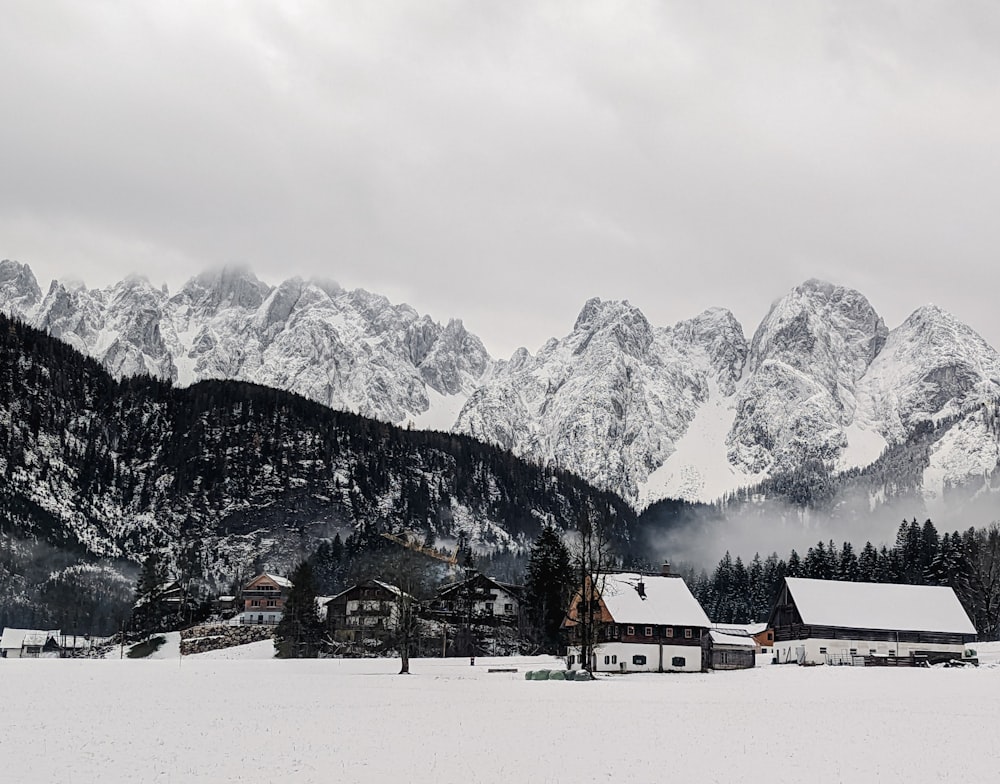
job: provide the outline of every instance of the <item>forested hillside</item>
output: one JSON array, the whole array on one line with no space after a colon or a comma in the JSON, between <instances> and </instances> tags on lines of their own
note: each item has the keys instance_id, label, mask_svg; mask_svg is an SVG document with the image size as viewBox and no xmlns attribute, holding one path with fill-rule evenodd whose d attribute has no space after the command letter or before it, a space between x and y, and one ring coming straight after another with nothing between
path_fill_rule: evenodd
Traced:
<instances>
[{"instance_id":1,"label":"forested hillside","mask_svg":"<svg viewBox=\"0 0 1000 784\"><path fill-rule=\"evenodd\" d=\"M122 574L155 548L163 551L177 572L212 587L228 585L234 577L260 567L285 570L334 534L363 524L386 530L410 529L441 541L466 536L474 547L522 550L549 519L563 530L574 528L584 514L606 519L618 543L628 543L635 513L621 500L564 471L539 467L464 436L406 430L349 413L337 412L293 394L244 383L205 381L183 390L145 376L116 381L94 361L41 332L0 315L0 624L67 625L73 613L45 597L51 577L84 564L97 564L88 573L111 606L121 592ZM101 625L106 628L113 611L101 609Z\"/></svg>"}]
</instances>

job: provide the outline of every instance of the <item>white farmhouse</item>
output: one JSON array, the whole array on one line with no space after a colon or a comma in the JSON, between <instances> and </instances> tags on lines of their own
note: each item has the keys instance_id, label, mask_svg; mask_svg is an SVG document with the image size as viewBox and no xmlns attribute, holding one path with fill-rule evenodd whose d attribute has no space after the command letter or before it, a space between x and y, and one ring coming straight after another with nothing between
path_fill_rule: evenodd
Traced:
<instances>
[{"instance_id":1,"label":"white farmhouse","mask_svg":"<svg viewBox=\"0 0 1000 784\"><path fill-rule=\"evenodd\" d=\"M968 643L976 640L976 630L951 587L831 581L788 577L769 618L769 626L774 628L774 658L780 663L818 664L827 663L859 663L862 659L873 664L905 660L909 663L935 662L962 658Z\"/></svg>"},{"instance_id":2,"label":"white farmhouse","mask_svg":"<svg viewBox=\"0 0 1000 784\"><path fill-rule=\"evenodd\" d=\"M60 654L60 630L44 630L22 629L7 627L0 636L0 658L58 658Z\"/></svg>"},{"instance_id":3,"label":"white farmhouse","mask_svg":"<svg viewBox=\"0 0 1000 784\"><path fill-rule=\"evenodd\" d=\"M592 583L598 606L593 614L598 634L591 664L591 672L657 672L680 671L698 672L708 667L709 633L710 621L699 603L679 576L632 573L607 573L596 577ZM569 637L568 666L572 669L582 668L579 623L582 611L581 592L573 599L563 626Z\"/></svg>"}]
</instances>

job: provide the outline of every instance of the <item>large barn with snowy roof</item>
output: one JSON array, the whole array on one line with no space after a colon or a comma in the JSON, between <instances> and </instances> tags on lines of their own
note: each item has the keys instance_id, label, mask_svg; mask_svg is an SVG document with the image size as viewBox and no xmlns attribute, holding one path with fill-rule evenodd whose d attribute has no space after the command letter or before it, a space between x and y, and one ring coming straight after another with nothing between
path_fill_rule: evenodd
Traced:
<instances>
[{"instance_id":1,"label":"large barn with snowy roof","mask_svg":"<svg viewBox=\"0 0 1000 784\"><path fill-rule=\"evenodd\" d=\"M598 635L590 668L592 672L637 672L700 671L708 666L709 620L702 607L679 576L632 573L607 573L597 577L594 582L599 607L595 612ZM568 636L568 665L574 670L582 667L579 633L580 599L579 592L572 602L563 626Z\"/></svg>"},{"instance_id":2,"label":"large barn with snowy roof","mask_svg":"<svg viewBox=\"0 0 1000 784\"><path fill-rule=\"evenodd\" d=\"M789 577L785 581L769 620L769 626L773 627L775 659L780 663L818 664L829 663L856 663L862 659L870 663L908 660L910 664L963 658L967 643L976 641L976 630L951 587L832 581Z\"/></svg>"}]
</instances>

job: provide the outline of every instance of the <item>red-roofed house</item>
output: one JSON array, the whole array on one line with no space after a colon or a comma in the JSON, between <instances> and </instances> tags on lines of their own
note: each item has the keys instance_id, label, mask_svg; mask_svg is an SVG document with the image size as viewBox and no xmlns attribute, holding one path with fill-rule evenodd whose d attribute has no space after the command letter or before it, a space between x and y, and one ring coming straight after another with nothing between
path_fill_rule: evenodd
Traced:
<instances>
[{"instance_id":1,"label":"red-roofed house","mask_svg":"<svg viewBox=\"0 0 1000 784\"><path fill-rule=\"evenodd\" d=\"M709 619L681 577L669 575L645 575L637 573L607 573L596 578L599 609L594 615L598 628L598 639L591 664L592 672L635 672L700 671L708 667ZM573 599L563 626L569 637L568 664L572 670L582 667L578 626L581 598L579 592Z\"/></svg>"},{"instance_id":2,"label":"red-roofed house","mask_svg":"<svg viewBox=\"0 0 1000 784\"><path fill-rule=\"evenodd\" d=\"M242 591L244 608L240 618L240 624L251 624L274 625L280 621L283 613L284 602L293 583L286 578L268 573L264 573L254 578L244 586Z\"/></svg>"}]
</instances>

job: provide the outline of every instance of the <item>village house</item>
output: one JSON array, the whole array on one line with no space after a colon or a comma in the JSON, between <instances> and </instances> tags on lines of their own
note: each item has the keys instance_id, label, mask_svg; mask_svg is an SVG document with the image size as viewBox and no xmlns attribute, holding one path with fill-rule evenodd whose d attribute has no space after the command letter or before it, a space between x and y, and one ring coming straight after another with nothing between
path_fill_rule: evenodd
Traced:
<instances>
[{"instance_id":1,"label":"village house","mask_svg":"<svg viewBox=\"0 0 1000 784\"><path fill-rule=\"evenodd\" d=\"M682 578L670 574L648 575L637 573L607 573L594 578L594 589L598 606L594 611L597 637L590 670L594 672L661 672L676 671L699 672L710 664L709 618ZM579 591L572 602L563 627L569 639L567 665L572 669L582 668L579 621L583 609Z\"/></svg>"},{"instance_id":2,"label":"village house","mask_svg":"<svg viewBox=\"0 0 1000 784\"><path fill-rule=\"evenodd\" d=\"M463 620L467 619L477 622L497 622L515 625L520 621L522 587L500 582L479 572L465 580L443 587L432 602L430 609L432 614Z\"/></svg>"},{"instance_id":3,"label":"village house","mask_svg":"<svg viewBox=\"0 0 1000 784\"><path fill-rule=\"evenodd\" d=\"M243 603L243 611L238 617L240 624L251 624L274 625L281 620L284 604L292 584L287 578L268 573L264 573L255 577L242 588Z\"/></svg>"},{"instance_id":4,"label":"village house","mask_svg":"<svg viewBox=\"0 0 1000 784\"><path fill-rule=\"evenodd\" d=\"M59 658L61 654L61 630L44 630L22 629L6 627L0 637L0 658Z\"/></svg>"},{"instance_id":5,"label":"village house","mask_svg":"<svg viewBox=\"0 0 1000 784\"><path fill-rule=\"evenodd\" d=\"M967 643L976 641L976 630L951 587L845 582L789 577L785 581L768 622L774 631L775 659L778 663L824 664L931 663L963 658Z\"/></svg>"},{"instance_id":6,"label":"village house","mask_svg":"<svg viewBox=\"0 0 1000 784\"><path fill-rule=\"evenodd\" d=\"M326 602L326 622L333 641L363 650L378 648L389 642L397 630L399 614L399 598L407 596L398 587L375 579L369 579L349 588Z\"/></svg>"}]
</instances>

